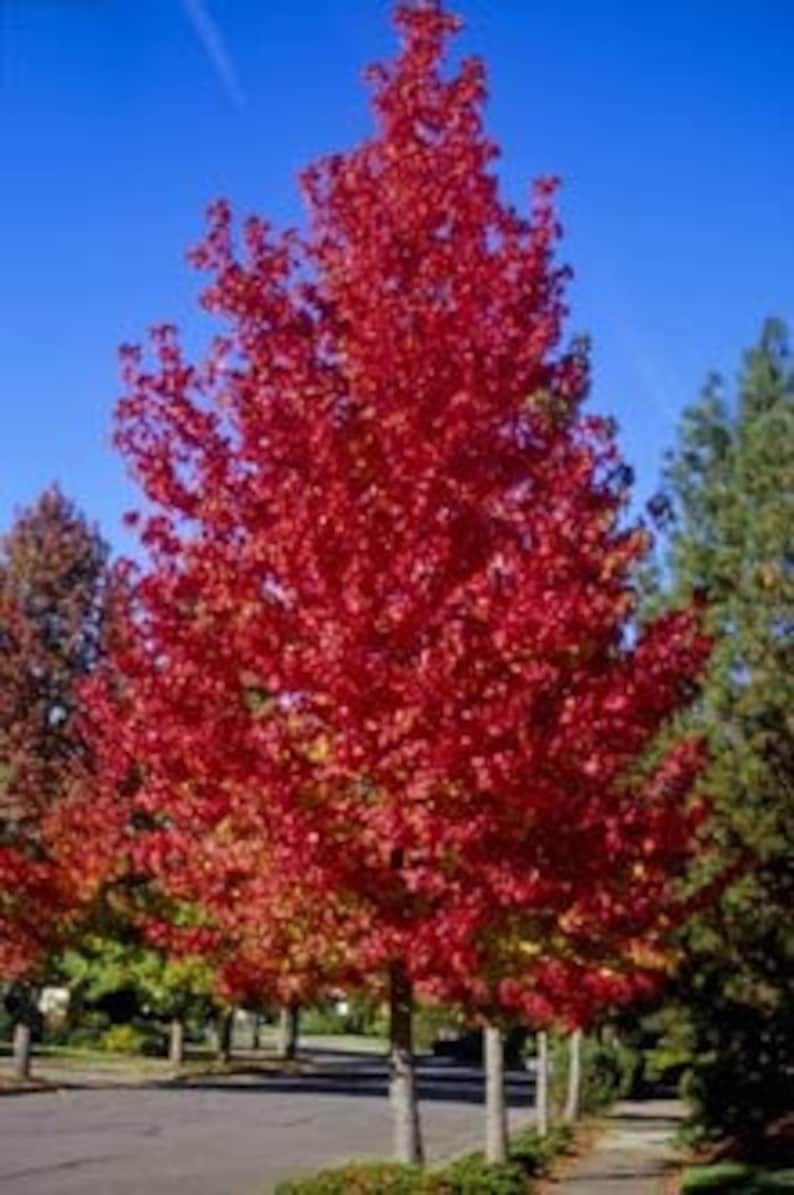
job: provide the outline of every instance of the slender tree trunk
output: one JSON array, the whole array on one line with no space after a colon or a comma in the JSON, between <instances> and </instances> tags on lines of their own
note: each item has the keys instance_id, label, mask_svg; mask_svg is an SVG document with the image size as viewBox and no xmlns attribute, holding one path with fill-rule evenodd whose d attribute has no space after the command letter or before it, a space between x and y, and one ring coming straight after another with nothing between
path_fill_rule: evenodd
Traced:
<instances>
[{"instance_id":1,"label":"slender tree trunk","mask_svg":"<svg viewBox=\"0 0 794 1195\"><path fill-rule=\"evenodd\" d=\"M501 1030L495 1025L486 1025L484 1032L486 1113L486 1160L490 1163L502 1163L506 1161L508 1150L507 1117L505 1095L504 1042Z\"/></svg>"},{"instance_id":2,"label":"slender tree trunk","mask_svg":"<svg viewBox=\"0 0 794 1195\"><path fill-rule=\"evenodd\" d=\"M397 962L392 964L390 978L390 1099L392 1110L394 1133L394 1156L398 1162L422 1164L424 1159L416 1087L413 1052L413 997L411 984L406 975L404 964Z\"/></svg>"},{"instance_id":3,"label":"slender tree trunk","mask_svg":"<svg viewBox=\"0 0 794 1195\"><path fill-rule=\"evenodd\" d=\"M177 1066L182 1066L184 1059L184 1043L185 1027L183 1019L179 1015L172 1018L170 1025L169 1046L169 1060L172 1065Z\"/></svg>"},{"instance_id":4,"label":"slender tree trunk","mask_svg":"<svg viewBox=\"0 0 794 1195\"><path fill-rule=\"evenodd\" d=\"M252 1050L258 1053L261 1049L261 1018L259 1013L254 1013L252 1021Z\"/></svg>"},{"instance_id":5,"label":"slender tree trunk","mask_svg":"<svg viewBox=\"0 0 794 1195\"><path fill-rule=\"evenodd\" d=\"M549 1070L548 1033L544 1029L536 1033L537 1051L536 1097L536 1120L537 1130L540 1136L547 1136L549 1129Z\"/></svg>"},{"instance_id":6,"label":"slender tree trunk","mask_svg":"<svg viewBox=\"0 0 794 1195\"><path fill-rule=\"evenodd\" d=\"M568 1061L567 1092L564 1113L565 1122L570 1124L575 1122L579 1115L581 1081L581 1056L582 1030L577 1028L570 1034L568 1046Z\"/></svg>"},{"instance_id":7,"label":"slender tree trunk","mask_svg":"<svg viewBox=\"0 0 794 1195\"><path fill-rule=\"evenodd\" d=\"M234 1015L234 1010L228 1010L221 1013L218 1019L218 1060L225 1063L230 1061L232 1053L232 1038Z\"/></svg>"},{"instance_id":8,"label":"slender tree trunk","mask_svg":"<svg viewBox=\"0 0 794 1195\"><path fill-rule=\"evenodd\" d=\"M300 1014L300 1006L296 1003L291 1003L281 1008L279 1024L279 1054L286 1059L292 1060L297 1056Z\"/></svg>"},{"instance_id":9,"label":"slender tree trunk","mask_svg":"<svg viewBox=\"0 0 794 1195\"><path fill-rule=\"evenodd\" d=\"M32 1058L32 1029L29 1020L21 1019L15 1024L13 1044L14 1062L14 1076L19 1080L26 1080L30 1077Z\"/></svg>"}]
</instances>

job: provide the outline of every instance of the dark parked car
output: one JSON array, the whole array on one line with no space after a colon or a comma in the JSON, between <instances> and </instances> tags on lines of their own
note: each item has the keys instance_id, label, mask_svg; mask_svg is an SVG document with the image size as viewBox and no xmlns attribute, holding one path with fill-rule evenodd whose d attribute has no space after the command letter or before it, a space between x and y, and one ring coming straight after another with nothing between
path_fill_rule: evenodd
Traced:
<instances>
[{"instance_id":1,"label":"dark parked car","mask_svg":"<svg viewBox=\"0 0 794 1195\"><path fill-rule=\"evenodd\" d=\"M483 1056L483 1036L481 1030L477 1029L460 1033L453 1037L436 1039L433 1050L435 1056L450 1058L458 1062L473 1065L481 1065ZM522 1065L522 1054L527 1035L526 1029L516 1028L507 1032L505 1039L505 1061L507 1066L515 1067Z\"/></svg>"}]
</instances>

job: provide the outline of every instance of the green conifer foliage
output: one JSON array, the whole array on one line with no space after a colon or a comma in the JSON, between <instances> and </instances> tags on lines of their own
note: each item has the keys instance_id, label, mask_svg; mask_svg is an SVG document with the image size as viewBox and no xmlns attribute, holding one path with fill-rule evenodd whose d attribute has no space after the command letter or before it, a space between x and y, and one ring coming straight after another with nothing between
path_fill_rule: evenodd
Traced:
<instances>
[{"instance_id":1,"label":"green conifer foliage","mask_svg":"<svg viewBox=\"0 0 794 1195\"><path fill-rule=\"evenodd\" d=\"M700 586L708 592L715 648L702 702L694 715L707 729L714 760L702 785L714 799L721 863L744 865L715 908L699 916L685 932L680 992L690 1023L697 1058L688 1084L697 1123L709 1133L734 1135L757 1150L769 1124L790 1108L794 1066L794 872L791 855L794 841L794 367L786 328L779 320L768 320L757 345L747 354L733 401L717 376L710 379L698 404L686 412L677 449L669 459L665 480L670 518L667 598Z\"/></svg>"}]
</instances>

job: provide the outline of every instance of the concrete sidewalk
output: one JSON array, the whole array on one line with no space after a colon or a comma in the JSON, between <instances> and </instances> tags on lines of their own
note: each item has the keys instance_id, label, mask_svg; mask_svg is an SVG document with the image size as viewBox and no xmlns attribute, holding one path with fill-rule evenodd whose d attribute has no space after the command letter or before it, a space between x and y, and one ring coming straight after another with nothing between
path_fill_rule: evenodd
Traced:
<instances>
[{"instance_id":1,"label":"concrete sidewalk","mask_svg":"<svg viewBox=\"0 0 794 1195\"><path fill-rule=\"evenodd\" d=\"M676 1169L676 1153L671 1141L685 1112L679 1100L653 1099L640 1101L626 1101L616 1105L607 1119L604 1132L597 1138L589 1152L578 1161L571 1174L554 1186L555 1195L638 1195L665 1195L675 1189L673 1179Z\"/></svg>"}]
</instances>

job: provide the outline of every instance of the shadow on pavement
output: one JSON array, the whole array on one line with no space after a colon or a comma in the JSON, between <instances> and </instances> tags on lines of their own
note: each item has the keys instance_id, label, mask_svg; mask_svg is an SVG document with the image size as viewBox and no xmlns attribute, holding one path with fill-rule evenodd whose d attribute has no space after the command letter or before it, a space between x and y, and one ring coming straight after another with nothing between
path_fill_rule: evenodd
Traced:
<instances>
[{"instance_id":1,"label":"shadow on pavement","mask_svg":"<svg viewBox=\"0 0 794 1195\"><path fill-rule=\"evenodd\" d=\"M221 1091L236 1095L255 1096L266 1093L338 1095L348 1097L382 1098L388 1094L388 1072L384 1061L365 1054L346 1055L339 1051L337 1057L325 1061L325 1051L322 1059L314 1059L316 1068L311 1073L263 1072L254 1065L237 1067L233 1073L202 1074L177 1078L144 1078L137 1082L114 1081L111 1077L94 1082L77 1078L58 1082L53 1085L62 1090L156 1090L165 1092L200 1091ZM420 1062L417 1068L419 1098L424 1101L482 1104L484 1096L484 1080L482 1070L434 1060ZM525 1071L508 1072L506 1083L507 1100L511 1106L530 1106L534 1100L534 1084L531 1076Z\"/></svg>"}]
</instances>

